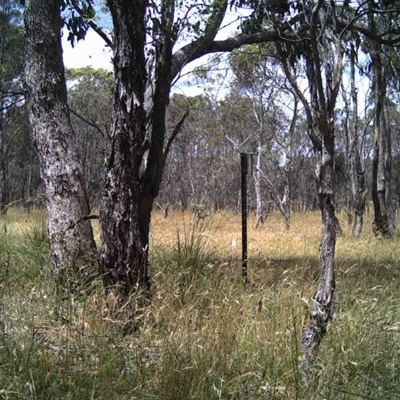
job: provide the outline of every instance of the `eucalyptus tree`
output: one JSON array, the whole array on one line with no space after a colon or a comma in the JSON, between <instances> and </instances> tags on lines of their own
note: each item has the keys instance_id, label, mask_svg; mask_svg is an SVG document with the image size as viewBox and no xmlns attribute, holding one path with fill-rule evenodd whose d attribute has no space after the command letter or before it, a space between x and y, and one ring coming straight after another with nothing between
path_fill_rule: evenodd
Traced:
<instances>
[{"instance_id":1,"label":"eucalyptus tree","mask_svg":"<svg viewBox=\"0 0 400 400\"><path fill-rule=\"evenodd\" d=\"M89 205L86 194L82 167L79 156L75 134L72 128L67 100L66 84L62 59L61 30L64 22L60 15L62 0L49 1L29 0L25 2L24 20L26 37L25 59L25 77L26 99L33 136L33 140L38 154L41 176L44 184L48 219L48 230L53 261L57 280L67 289L79 287L92 272L95 258L95 245L92 229L89 221L78 221L90 214Z\"/></svg>"},{"instance_id":2,"label":"eucalyptus tree","mask_svg":"<svg viewBox=\"0 0 400 400\"><path fill-rule=\"evenodd\" d=\"M239 153L246 153L251 154L256 157L255 165L251 167L254 180L254 185L249 185L249 207L255 211L256 215L256 226L263 222L265 215L264 211L267 194L267 189L263 182L258 178L262 172L260 162L262 156L258 156L259 140L263 139L263 144L264 148L270 147L270 143L265 136L266 131L263 128L267 118L263 115L265 110L257 107L246 94L234 84L227 95L222 99L217 100L215 110L216 117L218 126L223 135L221 139L224 147L228 150L231 155L231 162L235 161L231 168L236 174L238 183L238 179L240 172L237 168L239 165ZM230 190L229 194L235 193L236 206L235 209L240 210L241 189L238 184L235 191ZM257 116L262 115L262 123Z\"/></svg>"},{"instance_id":3,"label":"eucalyptus tree","mask_svg":"<svg viewBox=\"0 0 400 400\"><path fill-rule=\"evenodd\" d=\"M184 115L171 132L167 132L165 119L171 86L186 65L206 54L218 52L229 52L243 45L293 37L290 23L261 32L245 33L223 40L216 39L228 9L228 0L208 1L200 4L195 2L114 0L107 3L113 24L112 40L96 23L94 17L95 11L90 2L37 0L28 0L25 9L25 21L27 45L25 74L28 104L46 192L50 236L53 258L58 269L65 270L81 255L93 255L93 236L87 223L89 209L75 137L71 128L61 53L60 34L62 25L61 10L71 32L70 38L82 38L89 27L97 31L113 50L114 77L115 81L114 100L100 204L101 249L98 259L105 286L110 309L121 308L134 290L148 290L150 286L149 265L149 236L151 213L154 201L158 194L165 164L170 148L184 120ZM71 18L64 16L67 9L72 11ZM177 41L184 36L186 44Z\"/></svg>"},{"instance_id":4,"label":"eucalyptus tree","mask_svg":"<svg viewBox=\"0 0 400 400\"><path fill-rule=\"evenodd\" d=\"M191 205L199 205L209 201L211 192L216 189L213 183L213 175L219 160L216 152L217 132L215 128L216 124L213 115L213 107L209 99L202 95L191 97L187 97L181 94L174 94L171 99L167 115L167 125L171 131L185 113L189 113L179 135L172 144L169 156L164 171L164 181L162 185L160 202L167 202L184 210L189 209Z\"/></svg>"},{"instance_id":5,"label":"eucalyptus tree","mask_svg":"<svg viewBox=\"0 0 400 400\"><path fill-rule=\"evenodd\" d=\"M358 92L356 84L356 71L357 53L358 49L356 47L355 42L351 42L348 49L350 93L349 95L342 84L342 95L345 113L344 120L344 129L346 136L347 145L346 152L348 171L348 175L350 183L350 192L351 210L348 211L354 213L354 221L352 230L354 237L360 237L363 227L364 214L367 194L365 179L365 168L362 161L362 157L361 146L363 141L359 118L358 105Z\"/></svg>"},{"instance_id":6,"label":"eucalyptus tree","mask_svg":"<svg viewBox=\"0 0 400 400\"><path fill-rule=\"evenodd\" d=\"M334 115L336 102L342 77L343 63L343 49L341 39L341 30L337 25L338 11L334 2L329 3L321 0L309 3L304 9L304 21L309 27L309 31L303 39L303 45L296 48L290 46L277 44L277 51L282 62L287 76L292 85L302 102L306 111L308 126L308 133L317 157L316 174L316 182L322 221L322 232L320 248L320 278L317 290L313 297L313 304L310 311L310 323L304 328L302 337L303 353L302 370L307 377L317 356L321 340L325 333L327 325L333 314L333 299L335 288L335 271L336 219L334 201L334 179L335 136ZM303 94L293 72L297 65L296 59L303 62L308 85L308 98Z\"/></svg>"},{"instance_id":7,"label":"eucalyptus tree","mask_svg":"<svg viewBox=\"0 0 400 400\"><path fill-rule=\"evenodd\" d=\"M400 9L400 3L393 1L367 1L358 3L357 14L355 18L357 25L351 27L354 35L350 42L357 44L357 48L366 60L366 66L360 69L370 80L373 103L371 108L373 115L374 143L372 170L372 196L374 208L374 215L373 230L376 235L383 236L391 236L394 228L394 214L392 204L392 179L391 164L392 150L391 133L387 115L390 95L389 85L398 86L398 76L396 67L398 56L396 48L400 40L400 26L398 20Z\"/></svg>"},{"instance_id":8,"label":"eucalyptus tree","mask_svg":"<svg viewBox=\"0 0 400 400\"><path fill-rule=\"evenodd\" d=\"M389 67L388 58L383 55L384 51L384 46L374 41L369 48L372 70L372 84L374 96L374 125L375 141L373 163L373 170L372 195L374 207L374 215L373 230L376 235L391 236L390 211L391 179L391 140L386 115L386 105L388 82ZM369 22L371 31L375 32L377 29L376 25L383 22L381 17L378 22L374 15L370 13Z\"/></svg>"},{"instance_id":9,"label":"eucalyptus tree","mask_svg":"<svg viewBox=\"0 0 400 400\"><path fill-rule=\"evenodd\" d=\"M309 323L304 329L302 338L304 357L301 365L307 377L317 356L321 340L326 332L326 328L333 314L333 304L335 288L335 255L337 222L334 203L335 188L334 184L335 180L334 160L335 156L335 106L341 83L343 68L344 43L347 33L351 31L367 36L374 41L386 41L390 35L390 30L385 29L373 31L366 29L363 19L366 15L380 13L373 7L363 8L368 2L364 2L360 7L355 3L318 0L309 2L294 2L300 10L300 22L309 29L300 32L298 44L284 42L275 44L288 78L303 104L307 115L308 131L317 158L316 181L322 220L322 233L320 249L320 278L317 290L313 297ZM299 82L295 80L294 70L303 64L309 92L307 96L301 91ZM279 13L282 18L292 12L287 9ZM272 12L276 15L277 11L266 8L265 13Z\"/></svg>"}]
</instances>

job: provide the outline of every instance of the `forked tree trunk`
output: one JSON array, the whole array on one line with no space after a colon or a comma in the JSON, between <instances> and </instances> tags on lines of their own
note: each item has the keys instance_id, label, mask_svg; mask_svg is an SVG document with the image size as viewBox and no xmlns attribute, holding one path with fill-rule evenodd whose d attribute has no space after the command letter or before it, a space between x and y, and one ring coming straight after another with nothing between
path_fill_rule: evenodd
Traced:
<instances>
[{"instance_id":1,"label":"forked tree trunk","mask_svg":"<svg viewBox=\"0 0 400 400\"><path fill-rule=\"evenodd\" d=\"M109 155L106 162L106 174L102 194L100 214L100 221L102 244L99 260L109 306L111 311L121 310L122 306L128 310L129 317L135 317L137 302L130 302L130 296L139 294L141 298L150 290L149 265L149 235L151 214L155 198L158 194L167 150L164 150L165 122L165 114L169 96L172 46L172 41L168 36L172 30L167 23L164 35L160 35L155 57L157 61L154 76L153 107L148 115L145 110L145 91L151 77L147 76L145 51L146 33L145 21L147 1L128 1L109 2L113 20L115 37L114 64L116 83ZM163 10L164 18L173 18L173 11ZM173 7L173 2L168 2L167 7ZM151 121L150 127L146 126L146 121Z\"/></svg>"},{"instance_id":2,"label":"forked tree trunk","mask_svg":"<svg viewBox=\"0 0 400 400\"><path fill-rule=\"evenodd\" d=\"M335 148L334 121L334 113L336 100L342 76L342 50L339 39L335 38L335 45L333 57L335 64L328 67L325 63L326 81L326 92L322 80L322 61L320 57L317 35L318 8L314 8L312 15L311 34L310 45L304 55L309 86L311 102L306 99L290 69L287 58L283 57L282 61L286 74L296 93L303 103L307 117L309 135L317 155L316 182L322 221L322 231L320 247L320 272L317 290L312 299L309 323L304 327L302 335L302 357L300 363L300 370L306 383L315 373L315 363L319 350L320 344L326 332L327 326L333 315L333 305L335 286L335 253L337 226L334 203L334 153Z\"/></svg>"},{"instance_id":3,"label":"forked tree trunk","mask_svg":"<svg viewBox=\"0 0 400 400\"><path fill-rule=\"evenodd\" d=\"M334 198L334 188L335 124L335 105L342 77L343 63L343 53L340 35L334 30L329 31L329 39L326 43L332 51L326 54L327 47L320 49L319 24L323 23L319 18L324 18L325 14L319 12L325 2L319 1L313 8L310 19L310 46L307 50L306 65L310 91L312 116L308 121L312 128L309 133L317 153L316 183L322 220L322 233L320 247L320 272L317 290L313 297L310 312L310 320L303 330L302 341L303 355L300 367L305 382L315 373L315 361L318 354L321 341L326 332L327 326L333 315L334 304L335 280L335 250L338 221L335 215ZM335 2L330 2L330 13L335 16ZM323 83L322 72L325 72L325 82ZM310 110L306 113L310 116ZM318 133L317 138L314 133Z\"/></svg>"},{"instance_id":4,"label":"forked tree trunk","mask_svg":"<svg viewBox=\"0 0 400 400\"><path fill-rule=\"evenodd\" d=\"M146 33L144 23L145 1L139 1L136 6L120 5L109 2L115 29L114 68L116 81L112 127L110 134L110 147L107 153L105 182L103 186L100 207L100 222L102 245L99 258L100 269L103 274L108 303L111 310L118 309L123 305L136 287L145 287L149 285L148 274L148 234L151 208L144 211L140 206L144 186L141 171L145 151L147 152L144 101L146 78L144 47Z\"/></svg>"},{"instance_id":5,"label":"forked tree trunk","mask_svg":"<svg viewBox=\"0 0 400 400\"><path fill-rule=\"evenodd\" d=\"M41 176L44 182L48 220L48 231L50 239L52 257L58 281L70 289L76 289L92 274L96 263L95 246L91 225L89 221L77 223L90 212L85 190L83 174L74 133L70 122L61 46L61 28L63 23L60 17L61 0L26 0L24 17L26 34L26 50L25 81L27 104L34 142L39 158Z\"/></svg>"}]
</instances>

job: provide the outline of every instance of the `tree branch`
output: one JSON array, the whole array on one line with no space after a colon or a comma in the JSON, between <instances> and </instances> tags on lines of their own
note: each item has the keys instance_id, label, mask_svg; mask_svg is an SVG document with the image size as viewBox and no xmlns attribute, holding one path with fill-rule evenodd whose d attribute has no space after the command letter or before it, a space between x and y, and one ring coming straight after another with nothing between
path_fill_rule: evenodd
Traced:
<instances>
[{"instance_id":1,"label":"tree branch","mask_svg":"<svg viewBox=\"0 0 400 400\"><path fill-rule=\"evenodd\" d=\"M179 121L173 130L169 138L165 148L163 156L163 161L165 165L165 163L171 146L176 137L180 131L183 125L185 120L189 114L189 108L185 113Z\"/></svg>"},{"instance_id":2,"label":"tree branch","mask_svg":"<svg viewBox=\"0 0 400 400\"><path fill-rule=\"evenodd\" d=\"M281 40L286 40L294 42L299 41L298 37L292 34L285 35L281 32L275 29L269 31L265 31L253 34L243 34L225 40L217 41L213 41L210 43L202 43L200 39L191 43L178 50L173 56L172 78L175 78L179 73L183 66L205 55L220 52L230 52L238 48L248 44L256 44Z\"/></svg>"},{"instance_id":3,"label":"tree branch","mask_svg":"<svg viewBox=\"0 0 400 400\"><path fill-rule=\"evenodd\" d=\"M314 127L314 121L310 104L297 83L296 78L290 70L289 64L287 58L283 56L282 49L277 42L276 46L279 56L281 62L286 76L294 91L301 101L304 107L306 115L308 127L308 134L314 147L316 151L321 151L322 147L322 142L320 137L315 134Z\"/></svg>"},{"instance_id":4,"label":"tree branch","mask_svg":"<svg viewBox=\"0 0 400 400\"><path fill-rule=\"evenodd\" d=\"M106 135L100 127L96 124L95 123L88 120L72 109L70 107L69 111L74 115L90 126L97 130L102 136L102 137L106 137Z\"/></svg>"},{"instance_id":5,"label":"tree branch","mask_svg":"<svg viewBox=\"0 0 400 400\"><path fill-rule=\"evenodd\" d=\"M342 34L344 30L345 31L353 31L357 32L370 39L380 44L390 46L394 46L400 44L400 30L396 30L383 33L377 34L373 32L369 29L362 26L351 23L345 23L341 21L337 21L338 28L342 29ZM384 35L385 36L390 34L394 34L398 37L391 39L384 39Z\"/></svg>"},{"instance_id":6,"label":"tree branch","mask_svg":"<svg viewBox=\"0 0 400 400\"><path fill-rule=\"evenodd\" d=\"M114 45L112 41L102 29L93 21L86 18L85 14L80 6L76 0L72 0L72 4L74 8L79 14L82 18L84 18L87 24L103 39L108 46L112 49L114 48Z\"/></svg>"}]
</instances>

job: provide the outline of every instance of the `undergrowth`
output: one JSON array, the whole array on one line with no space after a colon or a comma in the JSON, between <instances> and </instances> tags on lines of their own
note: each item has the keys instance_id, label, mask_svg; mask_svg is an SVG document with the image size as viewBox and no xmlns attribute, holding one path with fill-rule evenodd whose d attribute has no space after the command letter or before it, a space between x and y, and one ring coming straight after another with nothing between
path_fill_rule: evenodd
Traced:
<instances>
[{"instance_id":1,"label":"undergrowth","mask_svg":"<svg viewBox=\"0 0 400 400\"><path fill-rule=\"evenodd\" d=\"M214 400L305 399L400 399L400 351L400 263L398 239L377 240L367 230L359 240L352 239L349 228L337 243L337 271L336 312L320 350L318 363L319 373L314 382L303 386L298 369L301 334L318 277L318 247L320 230L318 214L294 215L292 229L287 231L278 216L272 215L260 229L249 231L249 284L244 285L241 278L240 251L237 247L240 218L232 214L219 214L200 220L187 215L174 214L165 220L156 214L153 218L153 237L151 245L153 282L151 304L144 310L140 331L123 337L110 320L103 297L101 282L87 296L59 298L52 277L44 217L39 211L30 216L12 210L0 222L0 399L150 399L169 400L210 399Z\"/></svg>"}]
</instances>

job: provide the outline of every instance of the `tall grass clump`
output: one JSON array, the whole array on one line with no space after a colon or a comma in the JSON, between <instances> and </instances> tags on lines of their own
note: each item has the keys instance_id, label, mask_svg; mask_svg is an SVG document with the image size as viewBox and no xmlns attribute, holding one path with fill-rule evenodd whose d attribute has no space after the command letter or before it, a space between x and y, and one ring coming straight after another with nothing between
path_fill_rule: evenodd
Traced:
<instances>
[{"instance_id":1,"label":"tall grass clump","mask_svg":"<svg viewBox=\"0 0 400 400\"><path fill-rule=\"evenodd\" d=\"M0 347L0 399L157 399L161 400L216 399L260 400L265 399L400 399L400 341L400 263L398 239L376 240L367 230L359 240L353 239L348 228L337 244L337 270L336 311L320 349L315 381L304 386L301 381L298 366L302 328L307 321L310 302L318 280L320 221L318 214L294 214L291 231L287 231L278 215L272 214L264 225L256 230L249 228L249 283L244 286L241 276L240 248L233 244L240 242L240 216L227 213L219 213L201 220L191 215L173 212L167 219L156 213L153 217L151 259L153 282L150 304L142 311L140 329L135 333L123 336L106 310L101 282L95 282L93 290L84 296L59 298L51 275L44 217L42 213L32 217L13 209L2 223L0 239L1 282Z\"/></svg>"}]
</instances>

